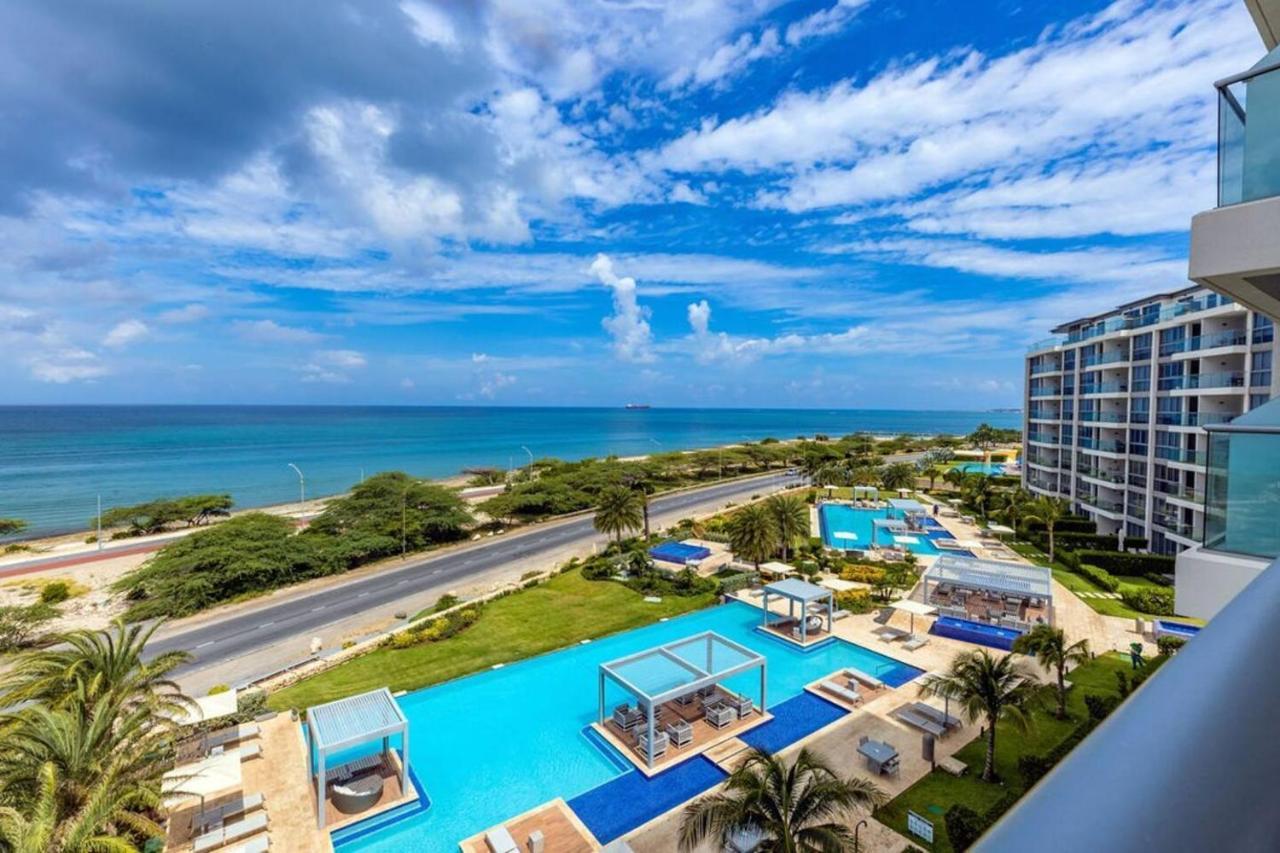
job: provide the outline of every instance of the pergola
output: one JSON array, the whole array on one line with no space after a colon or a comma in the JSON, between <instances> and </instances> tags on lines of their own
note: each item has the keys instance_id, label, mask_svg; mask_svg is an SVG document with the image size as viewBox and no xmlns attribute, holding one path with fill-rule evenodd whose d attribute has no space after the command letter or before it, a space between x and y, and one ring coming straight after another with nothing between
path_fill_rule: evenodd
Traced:
<instances>
[{"instance_id":1,"label":"pergola","mask_svg":"<svg viewBox=\"0 0 1280 853\"><path fill-rule=\"evenodd\" d=\"M407 779L409 759L409 740L407 720L388 688L373 691L312 707L307 710L309 766L315 767L316 779L318 826L323 829L325 825L326 790L326 763L329 756L381 738L384 762L390 759L390 737L397 734L401 735L400 788L402 792L408 792Z\"/></svg>"},{"instance_id":2,"label":"pergola","mask_svg":"<svg viewBox=\"0 0 1280 853\"><path fill-rule=\"evenodd\" d=\"M808 605L813 602L825 602L827 611L827 632L831 632L834 606L834 592L830 589L795 578L789 578L784 580L768 584L763 588L764 627L769 627L771 613L769 606L770 594L783 597L788 600L789 619L795 620L795 603L800 602L803 617L800 621L800 640L803 644L807 638L807 627Z\"/></svg>"},{"instance_id":3,"label":"pergola","mask_svg":"<svg viewBox=\"0 0 1280 853\"><path fill-rule=\"evenodd\" d=\"M896 536L909 534L910 530L906 522L901 519L893 518L879 518L872 521L873 530L872 537L872 545L880 544L877 540L877 533L880 531L888 531L894 545L898 544L896 540Z\"/></svg>"},{"instance_id":4,"label":"pergola","mask_svg":"<svg viewBox=\"0 0 1280 853\"><path fill-rule=\"evenodd\" d=\"M922 590L925 602L929 602L929 584L947 584L953 587L980 592L990 592L1025 599L1042 599L1045 603L1045 609L1051 622L1053 611L1051 604L1053 595L1051 570L1044 567L987 560L941 553L922 575Z\"/></svg>"},{"instance_id":5,"label":"pergola","mask_svg":"<svg viewBox=\"0 0 1280 853\"><path fill-rule=\"evenodd\" d=\"M770 561L761 564L759 568L761 574L765 574L777 577L784 577L795 573L794 567L788 564L775 561Z\"/></svg>"},{"instance_id":6,"label":"pergola","mask_svg":"<svg viewBox=\"0 0 1280 853\"><path fill-rule=\"evenodd\" d=\"M852 495L854 499L863 498L869 498L873 500L878 500L879 494L879 489L874 486L852 486Z\"/></svg>"},{"instance_id":7,"label":"pergola","mask_svg":"<svg viewBox=\"0 0 1280 853\"><path fill-rule=\"evenodd\" d=\"M599 668L599 724L603 726L606 718L606 681L612 681L634 696L646 714L648 752L645 756L648 767L652 768L654 760L655 709L664 703L717 684L735 675L758 668L760 677L759 703L762 715L766 710L766 659L757 653L714 632L709 631L601 664Z\"/></svg>"},{"instance_id":8,"label":"pergola","mask_svg":"<svg viewBox=\"0 0 1280 853\"><path fill-rule=\"evenodd\" d=\"M888 500L889 508L889 513L891 517L900 513L902 517L913 514L917 514L928 515L928 510L923 504L913 499L896 498Z\"/></svg>"}]
</instances>

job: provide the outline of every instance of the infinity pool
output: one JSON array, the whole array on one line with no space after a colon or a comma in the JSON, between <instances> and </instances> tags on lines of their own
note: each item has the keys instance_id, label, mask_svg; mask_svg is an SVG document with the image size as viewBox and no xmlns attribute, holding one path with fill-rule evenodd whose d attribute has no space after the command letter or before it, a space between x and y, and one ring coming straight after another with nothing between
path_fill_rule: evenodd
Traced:
<instances>
[{"instance_id":1,"label":"infinity pool","mask_svg":"<svg viewBox=\"0 0 1280 853\"><path fill-rule=\"evenodd\" d=\"M821 536L827 547L843 550L868 550L873 544L882 547L904 547L914 553L922 555L935 555L942 552L932 541L936 538L952 539L951 534L931 519L925 519L925 531L896 535L884 528L876 529L873 523L876 519L888 518L888 510L862 508L836 503L823 503L819 511ZM945 552L967 556L973 556L970 552L949 547Z\"/></svg>"},{"instance_id":2,"label":"infinity pool","mask_svg":"<svg viewBox=\"0 0 1280 853\"><path fill-rule=\"evenodd\" d=\"M596 718L599 663L704 631L713 630L766 656L768 700L771 707L803 693L803 685L843 667L855 667L897 686L921 674L920 670L857 645L839 640L802 652L756 631L761 610L737 601L408 694L398 700L409 720L410 764L431 799L430 809L367 834L340 833L334 840L338 851L456 851L458 841L559 796L568 800L630 771L583 733ZM728 680L727 685L754 698L758 696L759 673L749 672ZM607 709L631 698L611 684L605 698Z\"/></svg>"},{"instance_id":3,"label":"infinity pool","mask_svg":"<svg viewBox=\"0 0 1280 853\"><path fill-rule=\"evenodd\" d=\"M955 470L959 470L963 473L980 473L992 476L1000 476L1006 473L1005 464L988 462L977 462L971 461L957 463L952 466Z\"/></svg>"}]
</instances>

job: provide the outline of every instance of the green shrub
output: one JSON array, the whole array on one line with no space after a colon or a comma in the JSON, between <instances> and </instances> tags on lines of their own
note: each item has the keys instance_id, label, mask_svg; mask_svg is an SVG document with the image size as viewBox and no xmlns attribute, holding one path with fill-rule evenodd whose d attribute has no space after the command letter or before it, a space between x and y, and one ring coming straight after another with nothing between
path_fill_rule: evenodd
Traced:
<instances>
[{"instance_id":1,"label":"green shrub","mask_svg":"<svg viewBox=\"0 0 1280 853\"><path fill-rule=\"evenodd\" d=\"M878 567L864 564L851 564L843 567L840 572L841 579L849 581L873 584L882 580L885 574L884 570Z\"/></svg>"},{"instance_id":2,"label":"green shrub","mask_svg":"<svg viewBox=\"0 0 1280 853\"><path fill-rule=\"evenodd\" d=\"M950 807L945 813L944 820L948 838L953 849L958 852L966 850L973 845L987 828L987 824L984 818L975 811L964 805L957 804Z\"/></svg>"},{"instance_id":3,"label":"green shrub","mask_svg":"<svg viewBox=\"0 0 1280 853\"><path fill-rule=\"evenodd\" d=\"M433 611L437 613L447 610L459 604L461 600L457 595L446 593L437 600L433 607Z\"/></svg>"},{"instance_id":4,"label":"green shrub","mask_svg":"<svg viewBox=\"0 0 1280 853\"><path fill-rule=\"evenodd\" d=\"M1109 592L1116 592L1119 588L1119 581L1107 571L1096 566L1088 564L1080 564L1072 571L1091 582L1095 585Z\"/></svg>"},{"instance_id":5,"label":"green shrub","mask_svg":"<svg viewBox=\"0 0 1280 853\"><path fill-rule=\"evenodd\" d=\"M1093 565L1119 576L1143 577L1151 573L1173 573L1175 558L1154 554L1084 550L1080 550L1075 553L1080 562Z\"/></svg>"},{"instance_id":6,"label":"green shrub","mask_svg":"<svg viewBox=\"0 0 1280 853\"><path fill-rule=\"evenodd\" d=\"M58 580L46 583L40 591L39 599L42 604L51 605L55 605L65 601L71 597L71 590L67 582Z\"/></svg>"},{"instance_id":7,"label":"green shrub","mask_svg":"<svg viewBox=\"0 0 1280 853\"><path fill-rule=\"evenodd\" d=\"M1018 763L1018 771L1023 781L1024 788L1029 789L1051 769L1053 765L1045 756L1030 754L1019 756Z\"/></svg>"},{"instance_id":8,"label":"green shrub","mask_svg":"<svg viewBox=\"0 0 1280 853\"><path fill-rule=\"evenodd\" d=\"M748 572L736 572L721 576L716 576L719 583L719 591L724 594L731 594L741 590L750 586L756 582L757 577L754 573Z\"/></svg>"},{"instance_id":9,"label":"green shrub","mask_svg":"<svg viewBox=\"0 0 1280 853\"><path fill-rule=\"evenodd\" d=\"M1089 719L1096 723L1106 718L1120 704L1120 697L1112 695L1085 694L1084 701Z\"/></svg>"},{"instance_id":10,"label":"green shrub","mask_svg":"<svg viewBox=\"0 0 1280 853\"><path fill-rule=\"evenodd\" d=\"M878 609L877 605L873 602L869 590L848 590L835 594L835 603L839 609L845 610L853 614L864 614Z\"/></svg>"},{"instance_id":11,"label":"green shrub","mask_svg":"<svg viewBox=\"0 0 1280 853\"><path fill-rule=\"evenodd\" d=\"M12 652L35 644L43 626L57 616L57 611L48 604L37 603L24 606L0 606L0 652Z\"/></svg>"},{"instance_id":12,"label":"green shrub","mask_svg":"<svg viewBox=\"0 0 1280 853\"><path fill-rule=\"evenodd\" d=\"M1152 572L1144 576L1144 579L1152 583L1165 587L1173 586L1167 575Z\"/></svg>"},{"instance_id":13,"label":"green shrub","mask_svg":"<svg viewBox=\"0 0 1280 853\"><path fill-rule=\"evenodd\" d=\"M1167 588L1142 588L1122 592L1122 600L1125 605L1139 612L1159 616L1174 616L1174 590Z\"/></svg>"},{"instance_id":14,"label":"green shrub","mask_svg":"<svg viewBox=\"0 0 1280 853\"><path fill-rule=\"evenodd\" d=\"M1160 655L1173 655L1186 644L1186 639L1181 637L1167 636L1158 637L1156 642Z\"/></svg>"},{"instance_id":15,"label":"green shrub","mask_svg":"<svg viewBox=\"0 0 1280 853\"><path fill-rule=\"evenodd\" d=\"M220 683L212 686L208 689L207 694L210 696L225 693L230 691L230 685Z\"/></svg>"}]
</instances>

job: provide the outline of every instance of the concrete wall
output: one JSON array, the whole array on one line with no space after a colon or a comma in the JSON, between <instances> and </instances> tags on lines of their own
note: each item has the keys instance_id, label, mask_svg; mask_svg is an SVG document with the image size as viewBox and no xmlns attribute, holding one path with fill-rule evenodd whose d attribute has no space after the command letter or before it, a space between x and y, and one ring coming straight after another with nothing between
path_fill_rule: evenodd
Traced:
<instances>
[{"instance_id":1,"label":"concrete wall","mask_svg":"<svg viewBox=\"0 0 1280 853\"><path fill-rule=\"evenodd\" d=\"M1175 613L1209 620L1251 582L1269 565L1269 561L1208 550L1198 546L1182 552L1177 556L1175 575Z\"/></svg>"}]
</instances>

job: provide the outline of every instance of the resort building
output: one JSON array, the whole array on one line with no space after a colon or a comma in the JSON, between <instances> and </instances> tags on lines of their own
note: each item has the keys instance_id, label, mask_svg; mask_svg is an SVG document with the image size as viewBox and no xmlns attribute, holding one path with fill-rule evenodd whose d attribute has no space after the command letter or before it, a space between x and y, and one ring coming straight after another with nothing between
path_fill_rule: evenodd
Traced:
<instances>
[{"instance_id":1,"label":"resort building","mask_svg":"<svg viewBox=\"0 0 1280 853\"><path fill-rule=\"evenodd\" d=\"M1195 286L1128 303L1102 315L1072 320L1052 330L1058 336L1032 345L1025 364L1024 486L1033 493L1063 497L1080 513L1095 519L1098 531L1146 539L1152 552L1172 555L1199 544L1203 535L1208 427L1227 423L1269 401L1280 386L1275 328L1271 317L1206 288Z\"/></svg>"}]
</instances>

